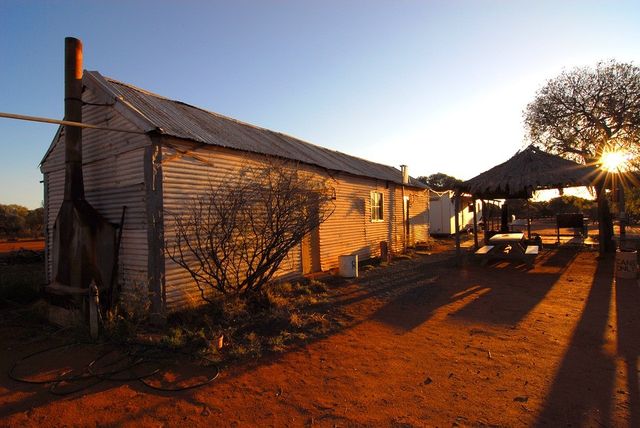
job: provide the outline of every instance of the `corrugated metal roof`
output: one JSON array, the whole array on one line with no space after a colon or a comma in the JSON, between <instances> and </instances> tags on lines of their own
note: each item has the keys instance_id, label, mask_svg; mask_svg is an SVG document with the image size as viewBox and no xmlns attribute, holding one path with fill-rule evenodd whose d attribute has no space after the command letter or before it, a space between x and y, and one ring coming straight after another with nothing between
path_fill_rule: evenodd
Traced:
<instances>
[{"instance_id":1,"label":"corrugated metal roof","mask_svg":"<svg viewBox=\"0 0 640 428\"><path fill-rule=\"evenodd\" d=\"M110 91L115 98L126 105L150 126L147 130L155 129L163 135L229 148L291 159L336 171L341 171L356 175L375 178L401 184L401 173L399 169L370 161L312 144L279 132L272 131L211 112L177 101L166 98L101 75L94 70L87 73L104 89ZM410 177L410 185L422 188L427 186Z\"/></svg>"}]
</instances>

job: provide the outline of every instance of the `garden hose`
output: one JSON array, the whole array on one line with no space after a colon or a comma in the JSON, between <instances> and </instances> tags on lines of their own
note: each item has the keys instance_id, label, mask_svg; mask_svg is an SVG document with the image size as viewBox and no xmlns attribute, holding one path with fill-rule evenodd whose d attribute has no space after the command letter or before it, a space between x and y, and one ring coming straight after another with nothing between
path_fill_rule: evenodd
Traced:
<instances>
[{"instance_id":1,"label":"garden hose","mask_svg":"<svg viewBox=\"0 0 640 428\"><path fill-rule=\"evenodd\" d=\"M12 380L23 383L44 385L49 384L49 393L62 396L71 394L85 390L106 380L120 382L138 381L149 388L154 390L166 392L176 392L194 389L209 384L219 376L220 370L217 364L205 356L195 357L207 363L206 368L214 371L205 380L184 386L158 386L148 380L162 372L162 368L158 367L163 361L177 354L194 358L192 354L174 350L162 349L162 356L156 357L150 356L149 352L155 350L142 347L127 352L115 360L105 364L102 368L109 368L125 362L123 366L104 371L98 369L98 363L118 351L114 348L100 354L85 366L79 374L76 369L69 369L55 376L40 380L31 379L16 375L16 369L31 358L61 349L88 344L83 342L71 342L37 351L15 360L7 374ZM117 375L145 364L152 364L152 368L146 373L122 377ZM68 388L72 385L76 387Z\"/></svg>"}]
</instances>

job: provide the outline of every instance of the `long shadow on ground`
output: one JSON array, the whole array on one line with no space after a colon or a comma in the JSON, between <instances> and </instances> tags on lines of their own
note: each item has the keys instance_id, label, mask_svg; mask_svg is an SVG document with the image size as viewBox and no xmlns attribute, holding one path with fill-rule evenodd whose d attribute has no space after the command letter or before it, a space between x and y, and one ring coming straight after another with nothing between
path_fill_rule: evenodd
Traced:
<instances>
[{"instance_id":1,"label":"long shadow on ground","mask_svg":"<svg viewBox=\"0 0 640 428\"><path fill-rule=\"evenodd\" d=\"M610 423L612 394L615 375L615 364L612 357L604 353L605 335L609 317L609 310L612 296L613 264L612 259L599 260L584 309L568 348L537 421L537 426L606 426Z\"/></svg>"},{"instance_id":2,"label":"long shadow on ground","mask_svg":"<svg viewBox=\"0 0 640 428\"><path fill-rule=\"evenodd\" d=\"M434 279L433 274L437 271L431 272L431 277L424 275L413 278L414 286L406 289L394 299L381 308L373 315L373 319L386 324L400 331L408 332L428 321L439 308L474 295L478 297L449 316L463 318L478 322L514 326L526 316L546 295L576 256L577 250L562 250L548 251L544 260L553 259L553 265L558 267L550 272L537 272L533 270L524 270L516 265L502 263L486 266L469 265L456 269L448 269L440 276ZM476 278L487 278L480 283ZM480 272L484 275L475 275Z\"/></svg>"},{"instance_id":3,"label":"long shadow on ground","mask_svg":"<svg viewBox=\"0 0 640 428\"><path fill-rule=\"evenodd\" d=\"M356 281L351 283L343 279L335 279L329 301L318 306L330 307L340 310L354 304L364 304L420 286L421 282L433 276L432 269L416 269L417 266L431 265L430 260L435 261L434 268L445 266L447 257L428 257L397 262L388 267L375 269ZM96 394L120 387L122 382L105 381L65 397L54 395L49 392L49 385L33 385L16 382L5 376L0 376L0 386L9 392L0 395L0 418L5 418L19 413L26 412L63 400L85 394ZM38 326L32 322L26 323L18 319L16 328L13 335L16 339L12 350L1 349L0 362L0 374L7 372L15 360L26 354L24 350L31 335L38 330ZM231 379L259 366L277 363L286 353L264 355L260 360L238 362L225 369L224 379ZM68 357L71 365L81 367L87 364L98 355L96 350L84 349L82 353L76 352ZM176 393L156 391L149 389L137 382L131 381L126 383L130 389L138 393L150 394L168 398L175 397ZM197 406L204 405L196 399L196 390L179 393L180 399ZM335 327L330 334L336 334L357 324L346 314L344 323ZM130 412L124 420L113 422L117 424L144 415L148 409L139 412ZM53 345L45 333L42 338L41 349L49 348ZM325 338L321 336L299 345L304 346ZM58 371L67 364L62 360L54 370ZM37 346L28 346L29 353L41 348ZM53 344L69 342L60 337ZM39 367L32 367L34 371L39 373ZM29 367L26 367L25 375L30 373ZM289 351L296 351L300 347L294 347ZM8 335L5 328L1 335Z\"/></svg>"},{"instance_id":4,"label":"long shadow on ground","mask_svg":"<svg viewBox=\"0 0 640 428\"><path fill-rule=\"evenodd\" d=\"M619 391L623 397L627 396L626 405L630 411L630 426L640 427L640 381L639 377L640 367L640 287L635 279L621 279L617 278L615 290L616 291L617 331L618 355L623 358L626 374L626 390Z\"/></svg>"}]
</instances>

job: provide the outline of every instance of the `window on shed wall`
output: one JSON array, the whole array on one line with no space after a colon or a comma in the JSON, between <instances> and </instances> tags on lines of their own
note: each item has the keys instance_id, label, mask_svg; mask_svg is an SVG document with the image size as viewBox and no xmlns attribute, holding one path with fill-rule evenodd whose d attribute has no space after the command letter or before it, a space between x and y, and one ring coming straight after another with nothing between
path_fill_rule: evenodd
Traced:
<instances>
[{"instance_id":1,"label":"window on shed wall","mask_svg":"<svg viewBox=\"0 0 640 428\"><path fill-rule=\"evenodd\" d=\"M371 201L370 205L371 213L371 221L376 222L383 221L383 194L379 192L371 191Z\"/></svg>"}]
</instances>

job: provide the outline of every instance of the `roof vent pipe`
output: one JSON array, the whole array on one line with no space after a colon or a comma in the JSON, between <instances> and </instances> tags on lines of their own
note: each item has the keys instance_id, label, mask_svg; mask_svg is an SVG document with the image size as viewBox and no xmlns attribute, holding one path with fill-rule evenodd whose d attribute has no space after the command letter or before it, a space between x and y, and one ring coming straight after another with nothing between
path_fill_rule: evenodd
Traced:
<instances>
[{"instance_id":1,"label":"roof vent pipe","mask_svg":"<svg viewBox=\"0 0 640 428\"><path fill-rule=\"evenodd\" d=\"M409 177L407 165L400 165L402 177L402 184L409 184Z\"/></svg>"}]
</instances>

